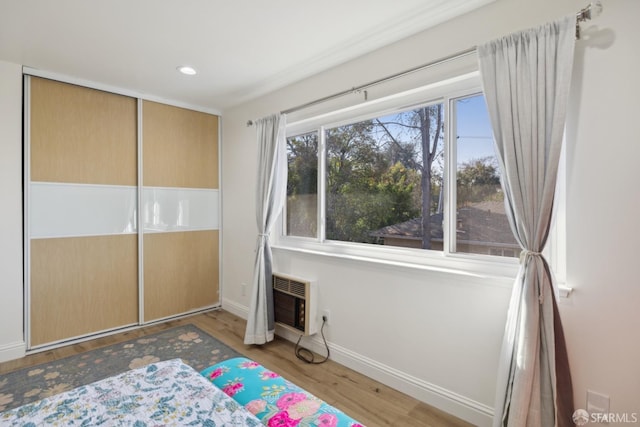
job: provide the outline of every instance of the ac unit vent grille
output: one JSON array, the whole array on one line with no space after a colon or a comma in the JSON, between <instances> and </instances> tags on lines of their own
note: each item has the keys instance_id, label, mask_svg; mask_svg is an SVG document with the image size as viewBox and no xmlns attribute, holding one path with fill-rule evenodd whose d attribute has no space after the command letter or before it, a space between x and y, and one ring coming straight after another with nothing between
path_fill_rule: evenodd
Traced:
<instances>
[{"instance_id":1,"label":"ac unit vent grille","mask_svg":"<svg viewBox=\"0 0 640 427\"><path fill-rule=\"evenodd\" d=\"M285 278L273 275L273 287L278 290L286 292L289 292L289 280Z\"/></svg>"},{"instance_id":2,"label":"ac unit vent grille","mask_svg":"<svg viewBox=\"0 0 640 427\"><path fill-rule=\"evenodd\" d=\"M305 297L305 285L304 283L293 280L291 281L290 282L290 287L289 292L294 295L302 297Z\"/></svg>"},{"instance_id":3,"label":"ac unit vent grille","mask_svg":"<svg viewBox=\"0 0 640 427\"><path fill-rule=\"evenodd\" d=\"M286 292L297 297L306 298L306 292L305 283L303 282L274 275L273 278L273 288L276 290Z\"/></svg>"}]
</instances>

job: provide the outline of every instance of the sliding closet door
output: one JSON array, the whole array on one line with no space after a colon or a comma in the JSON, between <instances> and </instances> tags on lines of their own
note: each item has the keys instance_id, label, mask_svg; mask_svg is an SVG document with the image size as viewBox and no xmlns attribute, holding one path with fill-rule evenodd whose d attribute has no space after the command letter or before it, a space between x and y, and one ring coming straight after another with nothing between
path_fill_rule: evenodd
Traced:
<instances>
[{"instance_id":1,"label":"sliding closet door","mask_svg":"<svg viewBox=\"0 0 640 427\"><path fill-rule=\"evenodd\" d=\"M218 209L219 201L218 178L218 120L217 116L151 102L144 100L142 110L143 205L142 210L143 233L144 322L156 320L209 307L219 302L219 232Z\"/></svg>"},{"instance_id":2,"label":"sliding closet door","mask_svg":"<svg viewBox=\"0 0 640 427\"><path fill-rule=\"evenodd\" d=\"M35 77L27 77L26 82L28 106L26 145L27 226L28 252L29 348L138 323L138 251L136 223L137 187L137 110L136 99Z\"/></svg>"}]
</instances>

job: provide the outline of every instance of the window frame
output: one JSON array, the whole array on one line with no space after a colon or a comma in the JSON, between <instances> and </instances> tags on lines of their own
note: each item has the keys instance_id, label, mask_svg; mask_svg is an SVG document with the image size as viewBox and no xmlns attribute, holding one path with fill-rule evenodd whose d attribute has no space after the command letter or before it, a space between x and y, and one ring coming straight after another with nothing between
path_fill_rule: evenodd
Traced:
<instances>
[{"instance_id":1,"label":"window frame","mask_svg":"<svg viewBox=\"0 0 640 427\"><path fill-rule=\"evenodd\" d=\"M483 93L478 70L423 86L310 117L291 122L287 126L287 138L312 132L318 131L318 178L317 213L318 228L316 238L286 235L286 201L274 231L272 248L365 262L371 262L406 268L422 269L483 277L514 278L519 266L518 258L481 254L454 252L456 241L456 210L451 208L456 202L456 184L457 171L455 143L456 126L455 117L450 117L454 102L459 99ZM325 236L326 180L326 129L349 124L439 102L443 102L446 128L444 146L445 154L444 174L443 251L327 240ZM558 265L564 262L554 248L564 238L553 228L545 252L549 253L551 265Z\"/></svg>"}]
</instances>

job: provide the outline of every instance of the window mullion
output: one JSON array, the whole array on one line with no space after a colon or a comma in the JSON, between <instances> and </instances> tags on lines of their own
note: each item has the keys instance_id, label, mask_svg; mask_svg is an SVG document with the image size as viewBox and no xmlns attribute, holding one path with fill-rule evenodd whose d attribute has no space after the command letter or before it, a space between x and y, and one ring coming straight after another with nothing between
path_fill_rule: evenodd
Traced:
<instances>
[{"instance_id":1,"label":"window mullion","mask_svg":"<svg viewBox=\"0 0 640 427\"><path fill-rule=\"evenodd\" d=\"M456 144L456 119L454 101L450 98L446 98L444 102L445 138L445 146L444 197L443 234L443 249L445 254L450 254L456 252L456 168L457 161Z\"/></svg>"},{"instance_id":2,"label":"window mullion","mask_svg":"<svg viewBox=\"0 0 640 427\"><path fill-rule=\"evenodd\" d=\"M325 128L322 126L318 128L318 172L317 176L318 200L318 210L317 215L318 233L317 238L319 242L324 242L326 239L326 161L327 157L326 138Z\"/></svg>"}]
</instances>

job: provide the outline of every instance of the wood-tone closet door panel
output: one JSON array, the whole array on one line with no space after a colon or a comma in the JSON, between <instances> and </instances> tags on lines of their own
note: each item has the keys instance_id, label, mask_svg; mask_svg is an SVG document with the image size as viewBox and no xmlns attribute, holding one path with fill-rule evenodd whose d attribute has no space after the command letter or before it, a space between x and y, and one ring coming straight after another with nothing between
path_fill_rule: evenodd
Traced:
<instances>
[{"instance_id":1,"label":"wood-tone closet door panel","mask_svg":"<svg viewBox=\"0 0 640 427\"><path fill-rule=\"evenodd\" d=\"M208 307L219 301L219 290L218 286L219 268L218 260L219 234L217 230L144 234L144 240L144 316L146 321L156 320L177 314Z\"/></svg>"},{"instance_id":2,"label":"wood-tone closet door panel","mask_svg":"<svg viewBox=\"0 0 640 427\"><path fill-rule=\"evenodd\" d=\"M112 236L36 239L31 242L31 345L35 346L138 323L138 290L137 235L117 235Z\"/></svg>"},{"instance_id":3,"label":"wood-tone closet door panel","mask_svg":"<svg viewBox=\"0 0 640 427\"><path fill-rule=\"evenodd\" d=\"M39 209L28 216L30 237L29 347L38 346L138 323L138 268L137 237L132 212L135 202L131 200L130 190L137 185L137 99L37 77L29 77L29 204L29 209ZM117 202L109 210L86 206L93 200L101 201L110 197ZM56 191L66 195L64 200L55 197ZM47 212L55 212L54 218L49 218Z\"/></svg>"},{"instance_id":4,"label":"wood-tone closet door panel","mask_svg":"<svg viewBox=\"0 0 640 427\"><path fill-rule=\"evenodd\" d=\"M137 114L136 99L102 91L41 78L30 77L30 107L31 181L64 182L90 184L137 185Z\"/></svg>"},{"instance_id":5,"label":"wood-tone closet door panel","mask_svg":"<svg viewBox=\"0 0 640 427\"><path fill-rule=\"evenodd\" d=\"M213 217L211 223L204 228L190 221L190 210L198 206L191 201L202 200L206 206L217 206L219 202L218 187L218 116L148 101L144 101L142 107L143 193L153 195L154 204L143 211L157 214L152 221L144 221L144 321L151 321L209 307L219 302L219 265L217 221ZM183 190L191 195L183 198L175 190ZM176 223L168 221L171 216L165 213L175 213Z\"/></svg>"},{"instance_id":6,"label":"wood-tone closet door panel","mask_svg":"<svg viewBox=\"0 0 640 427\"><path fill-rule=\"evenodd\" d=\"M145 186L218 189L218 116L148 101L143 101L143 182Z\"/></svg>"}]
</instances>

